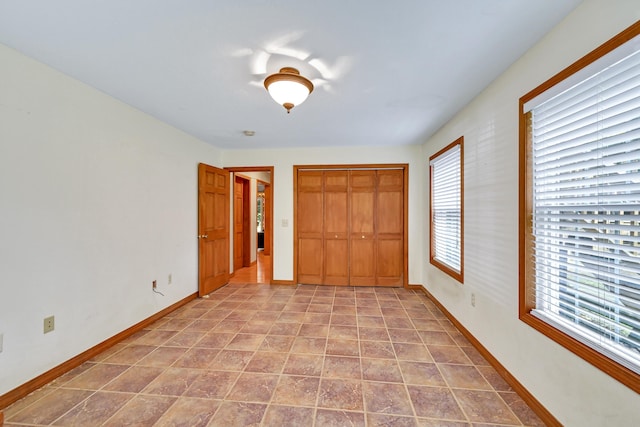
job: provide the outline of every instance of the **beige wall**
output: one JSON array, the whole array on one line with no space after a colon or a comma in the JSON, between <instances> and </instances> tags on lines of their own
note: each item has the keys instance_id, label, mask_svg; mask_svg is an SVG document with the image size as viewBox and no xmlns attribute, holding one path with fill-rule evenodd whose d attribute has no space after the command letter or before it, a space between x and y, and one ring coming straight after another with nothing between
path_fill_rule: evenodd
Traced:
<instances>
[{"instance_id":1,"label":"beige wall","mask_svg":"<svg viewBox=\"0 0 640 427\"><path fill-rule=\"evenodd\" d=\"M221 154L219 150L4 46L0 45L0 286L0 333L4 334L3 350L0 354L0 395L10 390L148 317L197 290L197 162L221 165ZM43 318L55 315L56 331L43 335ZM152 293L152 280L157 280L158 288L165 296ZM172 284L168 285L168 274L172 274Z\"/></svg>"},{"instance_id":2,"label":"beige wall","mask_svg":"<svg viewBox=\"0 0 640 427\"><path fill-rule=\"evenodd\" d=\"M640 2L628 0L587 0L436 134L423 145L422 158L427 158L462 135L465 139L465 188L464 254L465 284L461 285L426 262L423 266L423 282L426 288L487 347L490 352L548 409L566 426L624 426L637 425L640 419L640 398L637 394L518 320L518 101L520 97L621 31L640 18ZM476 298L475 308L471 304L471 294ZM423 246L428 251L428 240L424 239ZM427 232L427 216L422 219Z\"/></svg>"}]
</instances>

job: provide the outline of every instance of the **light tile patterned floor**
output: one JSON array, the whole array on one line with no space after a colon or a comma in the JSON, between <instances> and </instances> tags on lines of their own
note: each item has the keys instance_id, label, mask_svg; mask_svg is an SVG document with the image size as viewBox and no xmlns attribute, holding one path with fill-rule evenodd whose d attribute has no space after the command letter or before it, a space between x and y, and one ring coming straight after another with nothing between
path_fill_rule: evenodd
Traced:
<instances>
[{"instance_id":1,"label":"light tile patterned floor","mask_svg":"<svg viewBox=\"0 0 640 427\"><path fill-rule=\"evenodd\" d=\"M435 306L420 292L403 289L230 284L211 294L210 298L195 300L6 409L4 425L156 426L431 426L544 425L531 410Z\"/></svg>"}]
</instances>

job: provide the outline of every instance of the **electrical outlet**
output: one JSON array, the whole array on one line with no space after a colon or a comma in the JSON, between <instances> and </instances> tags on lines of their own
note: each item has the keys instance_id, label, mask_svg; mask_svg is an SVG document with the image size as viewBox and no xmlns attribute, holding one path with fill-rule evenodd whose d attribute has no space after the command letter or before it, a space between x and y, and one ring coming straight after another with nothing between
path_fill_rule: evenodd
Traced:
<instances>
[{"instance_id":1,"label":"electrical outlet","mask_svg":"<svg viewBox=\"0 0 640 427\"><path fill-rule=\"evenodd\" d=\"M173 274L169 273L168 278L168 283L169 285L172 284L172 275Z\"/></svg>"},{"instance_id":2,"label":"electrical outlet","mask_svg":"<svg viewBox=\"0 0 640 427\"><path fill-rule=\"evenodd\" d=\"M45 334L50 332L54 330L55 326L55 317L53 316L49 316L51 317L44 318L44 322L43 331Z\"/></svg>"},{"instance_id":3,"label":"electrical outlet","mask_svg":"<svg viewBox=\"0 0 640 427\"><path fill-rule=\"evenodd\" d=\"M4 334L0 333L0 353L2 353L3 349L3 335Z\"/></svg>"},{"instance_id":4,"label":"electrical outlet","mask_svg":"<svg viewBox=\"0 0 640 427\"><path fill-rule=\"evenodd\" d=\"M152 282L152 289L155 290L157 286L157 282L158 281L154 280Z\"/></svg>"},{"instance_id":5,"label":"electrical outlet","mask_svg":"<svg viewBox=\"0 0 640 427\"><path fill-rule=\"evenodd\" d=\"M476 302L475 293L472 293L471 296L471 304L474 308L476 304Z\"/></svg>"}]
</instances>

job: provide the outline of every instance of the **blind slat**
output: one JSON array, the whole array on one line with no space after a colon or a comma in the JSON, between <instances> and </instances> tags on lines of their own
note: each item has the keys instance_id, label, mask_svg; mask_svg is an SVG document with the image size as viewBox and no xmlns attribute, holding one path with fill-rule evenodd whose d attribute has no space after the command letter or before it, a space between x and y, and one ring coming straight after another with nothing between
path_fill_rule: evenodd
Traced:
<instances>
[{"instance_id":1,"label":"blind slat","mask_svg":"<svg viewBox=\"0 0 640 427\"><path fill-rule=\"evenodd\" d=\"M433 257L444 264L459 272L461 264L461 255L460 251L461 241L461 152L460 144L456 144L430 162L433 180L431 184L433 221L432 228L433 233L432 237L434 252Z\"/></svg>"},{"instance_id":2,"label":"blind slat","mask_svg":"<svg viewBox=\"0 0 640 427\"><path fill-rule=\"evenodd\" d=\"M549 97L540 96L540 102L531 103L531 111L533 203L532 220L533 245L530 259L534 266L535 294L535 315L640 373L640 53L632 52L599 70L595 70L593 75Z\"/></svg>"}]
</instances>

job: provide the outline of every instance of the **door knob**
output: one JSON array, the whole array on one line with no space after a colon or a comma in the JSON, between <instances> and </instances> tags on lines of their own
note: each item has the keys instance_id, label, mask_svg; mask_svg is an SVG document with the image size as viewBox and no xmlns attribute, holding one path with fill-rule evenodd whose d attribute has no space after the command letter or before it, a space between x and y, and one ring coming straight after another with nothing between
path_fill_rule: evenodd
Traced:
<instances>
[{"instance_id":1,"label":"door knob","mask_svg":"<svg viewBox=\"0 0 640 427\"><path fill-rule=\"evenodd\" d=\"M364 239L365 237L366 236L362 235L361 238Z\"/></svg>"},{"instance_id":2,"label":"door knob","mask_svg":"<svg viewBox=\"0 0 640 427\"><path fill-rule=\"evenodd\" d=\"M203 236L201 237L205 239L209 237L208 236L207 234L203 234L205 235L201 235Z\"/></svg>"}]
</instances>

